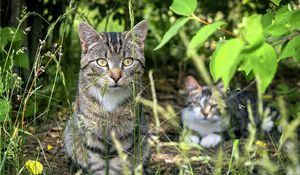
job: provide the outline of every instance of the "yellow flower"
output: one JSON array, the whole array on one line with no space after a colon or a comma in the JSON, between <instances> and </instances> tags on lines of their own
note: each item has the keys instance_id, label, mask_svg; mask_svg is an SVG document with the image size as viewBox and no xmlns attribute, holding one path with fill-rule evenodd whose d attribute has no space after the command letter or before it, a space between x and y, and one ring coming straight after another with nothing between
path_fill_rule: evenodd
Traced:
<instances>
[{"instance_id":1,"label":"yellow flower","mask_svg":"<svg viewBox=\"0 0 300 175\"><path fill-rule=\"evenodd\" d=\"M47 146L47 150L50 151L53 149L53 146L49 144Z\"/></svg>"},{"instance_id":2,"label":"yellow flower","mask_svg":"<svg viewBox=\"0 0 300 175\"><path fill-rule=\"evenodd\" d=\"M41 174L43 170L43 166L39 161L31 160L27 160L25 164L25 166L30 173L34 175L36 175Z\"/></svg>"},{"instance_id":3,"label":"yellow flower","mask_svg":"<svg viewBox=\"0 0 300 175\"><path fill-rule=\"evenodd\" d=\"M258 139L255 143L255 145L256 145L261 148L265 148L267 145L267 143L263 141L259 140Z\"/></svg>"}]
</instances>

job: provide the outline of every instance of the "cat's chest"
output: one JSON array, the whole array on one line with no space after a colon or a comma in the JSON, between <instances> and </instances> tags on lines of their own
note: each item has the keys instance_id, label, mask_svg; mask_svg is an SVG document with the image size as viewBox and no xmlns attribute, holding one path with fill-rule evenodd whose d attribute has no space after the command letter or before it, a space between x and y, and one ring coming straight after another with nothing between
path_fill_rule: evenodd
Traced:
<instances>
[{"instance_id":1,"label":"cat's chest","mask_svg":"<svg viewBox=\"0 0 300 175\"><path fill-rule=\"evenodd\" d=\"M191 112L187 109L184 109L183 111L182 118L183 122L186 127L191 129L197 132L202 136L208 135L208 134L216 132L222 132L222 123L221 119L219 120L212 121L206 120L201 119L200 117Z\"/></svg>"},{"instance_id":2,"label":"cat's chest","mask_svg":"<svg viewBox=\"0 0 300 175\"><path fill-rule=\"evenodd\" d=\"M135 116L134 111L132 105L127 105L119 106L117 110L114 110L114 112L99 111L100 115L96 117L89 118L82 116L81 118L79 115L79 122L83 122L86 129L93 133L100 133L102 132L107 133L111 133L112 130L115 130L116 133L124 133L131 132L135 125Z\"/></svg>"},{"instance_id":3,"label":"cat's chest","mask_svg":"<svg viewBox=\"0 0 300 175\"><path fill-rule=\"evenodd\" d=\"M108 112L113 112L117 110L124 101L127 101L132 95L132 94L128 88L117 91L109 92L107 92L104 94L103 95L99 93L99 92L96 88L92 88L91 91L92 91L91 94L96 97L96 99L100 105L103 111Z\"/></svg>"},{"instance_id":4,"label":"cat's chest","mask_svg":"<svg viewBox=\"0 0 300 175\"><path fill-rule=\"evenodd\" d=\"M209 135L207 134L218 132L222 132L222 124L221 120L219 121L211 122L207 122L207 123L202 121L196 120L191 120L187 122L187 127L191 129L196 131L202 136Z\"/></svg>"}]
</instances>

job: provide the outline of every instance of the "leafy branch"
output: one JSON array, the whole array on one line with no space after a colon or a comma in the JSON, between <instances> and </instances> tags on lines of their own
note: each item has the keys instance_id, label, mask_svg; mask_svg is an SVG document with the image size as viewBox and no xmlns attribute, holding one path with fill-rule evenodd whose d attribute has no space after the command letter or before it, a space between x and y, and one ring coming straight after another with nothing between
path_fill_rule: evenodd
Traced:
<instances>
[{"instance_id":1,"label":"leafy branch","mask_svg":"<svg viewBox=\"0 0 300 175\"><path fill-rule=\"evenodd\" d=\"M165 34L161 42L154 50L161 48L173 37L179 32L179 34L187 48L187 57L192 58L203 79L205 80L207 84L211 84L210 78L208 78L203 61L197 52L214 33L219 30L228 35L235 38L223 40L217 43L216 48L212 54L210 61L210 74L215 82L222 80L226 89L237 71L242 72L247 79L256 78L257 86L259 96L264 93L272 81L277 71L278 61L292 56L296 61L300 61L300 45L298 33L300 29L300 9L293 9L288 5L281 7L276 11L268 12L265 14L254 14L248 17L244 17L242 22L238 26L236 34L221 27L227 23L223 21L218 21L211 23L196 16L194 13L197 7L197 0L188 0L184 1L178 0L174 0L170 8L175 13L181 16L170 28ZM198 30L195 36L189 41L187 36L183 35L179 30L192 19L205 25ZM274 38L274 41L287 36L294 36L286 45L270 42L270 38ZM275 3L277 5L281 2L277 0Z\"/></svg>"},{"instance_id":2,"label":"leafy branch","mask_svg":"<svg viewBox=\"0 0 300 175\"><path fill-rule=\"evenodd\" d=\"M192 18L197 21L203 24L207 25L211 24L213 24L209 22L196 16L195 14L192 14ZM219 30L228 35L233 37L237 37L235 36L237 35L232 32L228 30L221 28Z\"/></svg>"}]
</instances>

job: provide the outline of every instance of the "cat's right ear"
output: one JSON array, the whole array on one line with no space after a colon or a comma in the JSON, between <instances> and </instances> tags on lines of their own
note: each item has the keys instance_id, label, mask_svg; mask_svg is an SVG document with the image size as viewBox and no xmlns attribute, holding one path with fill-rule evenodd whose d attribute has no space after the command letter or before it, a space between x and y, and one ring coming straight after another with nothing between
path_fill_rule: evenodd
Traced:
<instances>
[{"instance_id":1,"label":"cat's right ear","mask_svg":"<svg viewBox=\"0 0 300 175\"><path fill-rule=\"evenodd\" d=\"M187 76L185 79L185 90L188 92L190 92L194 90L200 90L201 92L202 88L195 79L195 78L191 76Z\"/></svg>"},{"instance_id":2,"label":"cat's right ear","mask_svg":"<svg viewBox=\"0 0 300 175\"><path fill-rule=\"evenodd\" d=\"M78 32L81 44L83 54L84 53L86 53L90 45L103 38L101 36L93 27L91 27L88 23L84 22L80 22L79 26L78 27Z\"/></svg>"}]
</instances>

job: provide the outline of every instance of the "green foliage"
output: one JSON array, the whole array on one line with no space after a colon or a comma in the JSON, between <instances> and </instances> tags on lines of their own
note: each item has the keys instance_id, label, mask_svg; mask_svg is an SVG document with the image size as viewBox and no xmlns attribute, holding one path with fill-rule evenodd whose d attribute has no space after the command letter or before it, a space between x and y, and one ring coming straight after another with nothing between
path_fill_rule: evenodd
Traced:
<instances>
[{"instance_id":1,"label":"green foliage","mask_svg":"<svg viewBox=\"0 0 300 175\"><path fill-rule=\"evenodd\" d=\"M26 106L25 117L31 117L35 115L39 110L38 106L37 101L29 100Z\"/></svg>"},{"instance_id":2,"label":"green foliage","mask_svg":"<svg viewBox=\"0 0 300 175\"><path fill-rule=\"evenodd\" d=\"M172 37L176 35L179 29L183 26L184 26L184 24L190 20L188 17L183 17L179 19L178 19L165 34L161 42L160 43L154 50L156 50L160 48L166 44Z\"/></svg>"},{"instance_id":3,"label":"green foliage","mask_svg":"<svg viewBox=\"0 0 300 175\"><path fill-rule=\"evenodd\" d=\"M282 0L271 0L272 2L278 6L279 6L279 5Z\"/></svg>"},{"instance_id":4,"label":"green foliage","mask_svg":"<svg viewBox=\"0 0 300 175\"><path fill-rule=\"evenodd\" d=\"M171 10L175 13L179 15L185 16L189 16L192 15L195 10L197 6L197 0L183 0L185 1L179 0L174 0L171 6L170 7Z\"/></svg>"},{"instance_id":5,"label":"green foliage","mask_svg":"<svg viewBox=\"0 0 300 175\"><path fill-rule=\"evenodd\" d=\"M287 27L285 25L281 24L274 24L276 25L272 25L268 27L265 31L265 33L270 35L273 36L281 36L287 34L289 31Z\"/></svg>"},{"instance_id":6,"label":"green foliage","mask_svg":"<svg viewBox=\"0 0 300 175\"><path fill-rule=\"evenodd\" d=\"M11 107L10 103L5 99L0 99L0 122L4 121L5 119L8 115L10 113Z\"/></svg>"},{"instance_id":7,"label":"green foliage","mask_svg":"<svg viewBox=\"0 0 300 175\"><path fill-rule=\"evenodd\" d=\"M23 38L21 31L20 31L13 27L3 27L5 28L0 28L0 55L3 55L0 58L2 64L1 67L7 70L11 67L10 62L10 61L6 59L11 58L13 59L13 66L21 67L22 68L29 68L29 60L28 56L20 46L22 41L22 36ZM4 67L5 64L5 68Z\"/></svg>"},{"instance_id":8,"label":"green foliage","mask_svg":"<svg viewBox=\"0 0 300 175\"><path fill-rule=\"evenodd\" d=\"M248 54L243 58L248 59L247 62L250 62L251 69L252 69L255 75L257 82L258 89L260 93L264 93L267 88L272 81L275 75L277 67L276 54L274 48L270 45L265 43L254 52L253 52L248 55Z\"/></svg>"},{"instance_id":9,"label":"green foliage","mask_svg":"<svg viewBox=\"0 0 300 175\"><path fill-rule=\"evenodd\" d=\"M217 31L220 27L221 26L225 24L226 23L222 21L218 21L211 24L207 25L201 28L197 33L192 39L188 47L188 51L187 55L190 56L194 53L192 52L200 48L211 35Z\"/></svg>"},{"instance_id":10,"label":"green foliage","mask_svg":"<svg viewBox=\"0 0 300 175\"><path fill-rule=\"evenodd\" d=\"M290 11L289 7L290 6L286 5L284 6L279 9L278 10L275 15L273 24L287 24L292 14Z\"/></svg>"},{"instance_id":11,"label":"green foliage","mask_svg":"<svg viewBox=\"0 0 300 175\"><path fill-rule=\"evenodd\" d=\"M256 14L249 17L243 18L243 22L240 24L239 29L240 36L245 42L245 50L250 52L260 47L264 42L263 27L261 23L261 15L256 15Z\"/></svg>"},{"instance_id":12,"label":"green foliage","mask_svg":"<svg viewBox=\"0 0 300 175\"><path fill-rule=\"evenodd\" d=\"M22 34L17 28L11 27L0 28L0 78L1 82L0 89L0 122L4 122L5 118L10 119L10 113L12 108L9 93L15 89L21 84L20 77L12 73L12 67L15 66L19 67L28 68L29 66L29 58L20 47L20 44L22 40Z\"/></svg>"},{"instance_id":13,"label":"green foliage","mask_svg":"<svg viewBox=\"0 0 300 175\"><path fill-rule=\"evenodd\" d=\"M280 60L285 58L292 57L299 61L300 63L300 36L296 36L298 37L295 37L290 41L288 43L284 48L280 55L279 60L280 58Z\"/></svg>"},{"instance_id":14,"label":"green foliage","mask_svg":"<svg viewBox=\"0 0 300 175\"><path fill-rule=\"evenodd\" d=\"M14 65L18 67L25 68L29 68L29 59L28 54L24 53L16 53L15 57L14 58Z\"/></svg>"},{"instance_id":15,"label":"green foliage","mask_svg":"<svg viewBox=\"0 0 300 175\"><path fill-rule=\"evenodd\" d=\"M237 39L233 39L229 40L224 44L220 46L216 53L212 58L210 66L211 73L215 81L219 80L220 78L223 80L225 88L229 86L228 85L235 72L240 61L240 54L242 51L244 47L244 43L241 39L235 38Z\"/></svg>"},{"instance_id":16,"label":"green foliage","mask_svg":"<svg viewBox=\"0 0 300 175\"><path fill-rule=\"evenodd\" d=\"M269 26L271 24L272 24L273 17L273 13L271 12L267 12L266 14L262 15L261 20L261 21L263 28L265 28Z\"/></svg>"},{"instance_id":17,"label":"green foliage","mask_svg":"<svg viewBox=\"0 0 300 175\"><path fill-rule=\"evenodd\" d=\"M244 17L242 22L238 25L238 29L235 39L226 40L218 43L215 51L211 59L210 66L210 72L212 77L215 82L222 78L225 87L228 87L230 82L237 70L242 71L247 79L254 77L257 81L257 86L260 93L264 93L272 81L276 73L277 67L277 55L274 46L271 44L279 41L279 45L283 44L278 37L293 36L293 32L298 29L299 26L300 10L292 10L288 4L278 9L277 13L269 12L263 15L254 14L248 17ZM219 21L202 27L192 39L187 49L187 56L192 57L214 32L226 23ZM279 60L288 57L293 57L298 61L300 53L299 44L299 38L295 37L289 42L280 55ZM194 6L190 5L191 8L180 7L180 3L174 0L171 9L176 13L204 23L203 20L199 19L193 14ZM155 49L155 50L160 48L170 40L185 23L184 21L172 26L164 36L162 41ZM178 13L179 9L182 9L186 13ZM279 4L280 0L275 2ZM281 48L277 46L276 48Z\"/></svg>"},{"instance_id":18,"label":"green foliage","mask_svg":"<svg viewBox=\"0 0 300 175\"><path fill-rule=\"evenodd\" d=\"M300 30L300 11L298 10L299 11L295 11L291 16L289 20L289 23L291 26L292 27L295 29L296 29Z\"/></svg>"},{"instance_id":19,"label":"green foliage","mask_svg":"<svg viewBox=\"0 0 300 175\"><path fill-rule=\"evenodd\" d=\"M4 47L7 43L8 42L17 42L21 41L22 36L21 32L16 30L16 28L12 27L5 27L1 29L0 28L1 41L1 45Z\"/></svg>"}]
</instances>

